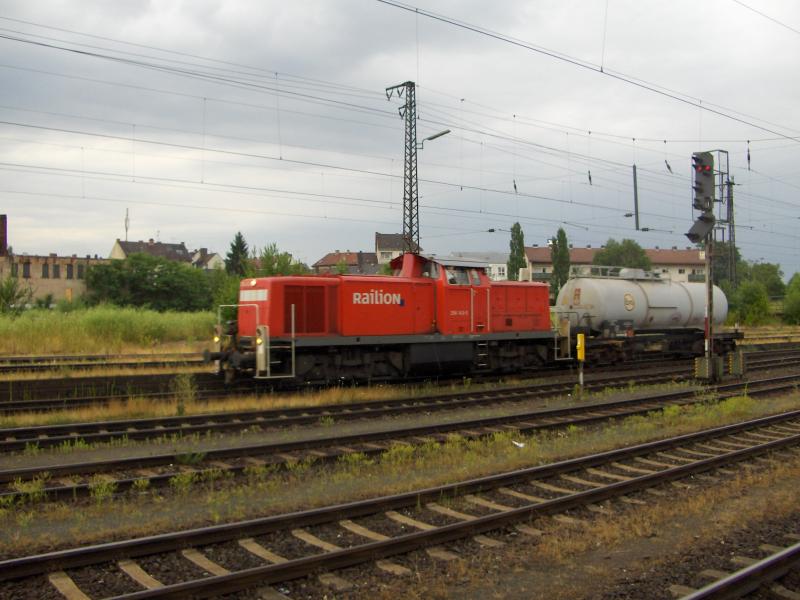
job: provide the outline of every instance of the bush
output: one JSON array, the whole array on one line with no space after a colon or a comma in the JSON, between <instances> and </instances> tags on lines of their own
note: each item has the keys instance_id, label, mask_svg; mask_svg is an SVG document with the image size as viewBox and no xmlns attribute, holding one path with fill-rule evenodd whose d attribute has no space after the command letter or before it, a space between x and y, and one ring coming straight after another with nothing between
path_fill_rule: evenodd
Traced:
<instances>
[{"instance_id":1,"label":"bush","mask_svg":"<svg viewBox=\"0 0 800 600\"><path fill-rule=\"evenodd\" d=\"M766 287L762 283L754 281L746 281L740 284L734 296L734 309L738 316L740 322L746 325L762 325L770 320L769 300Z\"/></svg>"},{"instance_id":2,"label":"bush","mask_svg":"<svg viewBox=\"0 0 800 600\"><path fill-rule=\"evenodd\" d=\"M19 314L25 309L25 305L32 301L33 291L29 284L24 284L16 277L8 276L0 282L0 313L14 315Z\"/></svg>"},{"instance_id":3,"label":"bush","mask_svg":"<svg viewBox=\"0 0 800 600\"><path fill-rule=\"evenodd\" d=\"M784 300L784 321L788 324L796 325L800 324L800 290L792 290L791 287Z\"/></svg>"},{"instance_id":4,"label":"bush","mask_svg":"<svg viewBox=\"0 0 800 600\"><path fill-rule=\"evenodd\" d=\"M181 311L206 310L211 307L212 298L208 278L204 272L188 265L140 253L132 255L124 260L115 260L108 264L91 266L87 272L86 280L87 290L87 299L91 304L110 303L120 306L130 306L150 308L159 311Z\"/></svg>"}]
</instances>

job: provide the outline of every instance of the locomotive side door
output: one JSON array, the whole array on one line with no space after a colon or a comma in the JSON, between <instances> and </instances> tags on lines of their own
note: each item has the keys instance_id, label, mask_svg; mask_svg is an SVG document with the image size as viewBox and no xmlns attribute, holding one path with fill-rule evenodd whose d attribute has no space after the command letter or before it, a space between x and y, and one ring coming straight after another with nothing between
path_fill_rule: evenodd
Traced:
<instances>
[{"instance_id":1,"label":"locomotive side door","mask_svg":"<svg viewBox=\"0 0 800 600\"><path fill-rule=\"evenodd\" d=\"M481 273L478 269L470 268L468 271L471 287L471 327L473 333L487 333L489 330L489 303L490 285L487 277Z\"/></svg>"},{"instance_id":2,"label":"locomotive side door","mask_svg":"<svg viewBox=\"0 0 800 600\"><path fill-rule=\"evenodd\" d=\"M488 300L489 288L488 281L484 281L478 270L460 266L445 266L444 271L444 283L440 301L442 309L440 313L439 328L442 333L448 334L471 333L485 333L488 329Z\"/></svg>"}]
</instances>

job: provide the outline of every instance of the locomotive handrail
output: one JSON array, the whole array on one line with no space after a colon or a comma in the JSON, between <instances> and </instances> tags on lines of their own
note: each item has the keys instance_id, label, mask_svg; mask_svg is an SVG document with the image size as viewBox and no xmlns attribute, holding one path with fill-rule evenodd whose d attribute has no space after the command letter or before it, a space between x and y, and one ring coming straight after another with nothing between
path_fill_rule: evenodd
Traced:
<instances>
[{"instance_id":1,"label":"locomotive handrail","mask_svg":"<svg viewBox=\"0 0 800 600\"><path fill-rule=\"evenodd\" d=\"M217 314L217 325L221 325L221 316L222 308L237 308L246 306L250 306L255 307L256 313L256 326L259 322L259 308L258 304L254 303L242 303L240 304L224 304L218 305Z\"/></svg>"},{"instance_id":2,"label":"locomotive handrail","mask_svg":"<svg viewBox=\"0 0 800 600\"><path fill-rule=\"evenodd\" d=\"M291 308L291 373L282 375L273 375L271 371L271 338L268 325L262 325L257 327L257 332L259 328L264 330L262 344L256 346L256 371L253 379L283 379L294 378L296 375L296 328L295 311L296 305L292 303ZM261 375L261 370L259 364L263 361L267 375ZM259 361L259 355L263 358Z\"/></svg>"}]
</instances>

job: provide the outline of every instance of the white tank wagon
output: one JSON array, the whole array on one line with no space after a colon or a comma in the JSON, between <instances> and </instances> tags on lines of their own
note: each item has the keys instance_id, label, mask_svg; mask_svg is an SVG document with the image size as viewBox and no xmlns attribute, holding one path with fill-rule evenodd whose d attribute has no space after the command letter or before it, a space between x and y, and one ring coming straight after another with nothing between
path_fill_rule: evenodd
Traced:
<instances>
[{"instance_id":1,"label":"white tank wagon","mask_svg":"<svg viewBox=\"0 0 800 600\"><path fill-rule=\"evenodd\" d=\"M588 330L594 334L609 337L629 335L633 332L661 332L679 329L703 330L705 321L706 283L680 282L663 279L656 274L637 269L591 267L569 279L559 292L554 311L559 317L569 319L571 328ZM727 318L728 304L725 295L719 287L713 286L714 322L720 325Z\"/></svg>"}]
</instances>

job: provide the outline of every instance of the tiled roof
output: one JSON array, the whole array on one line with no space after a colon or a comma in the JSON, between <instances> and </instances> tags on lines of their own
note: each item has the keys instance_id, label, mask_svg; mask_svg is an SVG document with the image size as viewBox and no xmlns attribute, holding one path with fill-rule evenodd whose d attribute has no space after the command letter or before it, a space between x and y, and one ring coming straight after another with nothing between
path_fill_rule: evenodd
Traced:
<instances>
[{"instance_id":1,"label":"tiled roof","mask_svg":"<svg viewBox=\"0 0 800 600\"><path fill-rule=\"evenodd\" d=\"M391 234L386 234L375 232L375 239L376 251L404 251L403 236L404 235L395 233ZM421 248L417 247L416 251L420 252Z\"/></svg>"},{"instance_id":2,"label":"tiled roof","mask_svg":"<svg viewBox=\"0 0 800 600\"><path fill-rule=\"evenodd\" d=\"M333 252L327 254L313 265L314 268L323 267L333 267L343 262L348 266L369 265L377 265L378 263L376 254L373 252Z\"/></svg>"},{"instance_id":3,"label":"tiled roof","mask_svg":"<svg viewBox=\"0 0 800 600\"><path fill-rule=\"evenodd\" d=\"M127 256L136 253L143 253L175 261L186 262L191 262L192 257L184 243L175 244L169 243L155 242L151 240L146 242L141 240L137 242L118 240L118 243Z\"/></svg>"}]
</instances>

